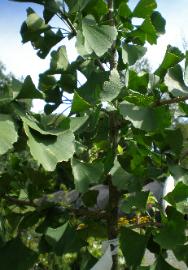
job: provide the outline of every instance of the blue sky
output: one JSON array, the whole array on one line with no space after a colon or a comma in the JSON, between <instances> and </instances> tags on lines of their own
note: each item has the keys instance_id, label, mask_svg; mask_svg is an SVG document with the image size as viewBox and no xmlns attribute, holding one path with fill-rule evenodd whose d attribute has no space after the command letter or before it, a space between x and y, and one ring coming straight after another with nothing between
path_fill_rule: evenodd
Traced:
<instances>
[{"instance_id":1,"label":"blue sky","mask_svg":"<svg viewBox=\"0 0 188 270\"><path fill-rule=\"evenodd\" d=\"M48 68L49 61L49 57L44 60L39 59L30 44L22 44L20 35L19 33L21 24L26 19L26 8L30 6L41 15L42 11L39 5L28 3L25 4L6 0L0 0L0 49L0 59L6 66L8 71L12 71L16 75L20 77L29 74L31 75L35 82L37 82L38 74ZM169 43L172 45L181 47L182 43L182 36L188 41L188 31L187 27L188 23L188 0L158 0L158 9L166 20L167 21L166 30L166 34L160 38L157 45L150 47L147 55L154 68L159 64L164 54L166 47ZM137 0L129 0L132 7L139 1Z\"/></svg>"}]
</instances>

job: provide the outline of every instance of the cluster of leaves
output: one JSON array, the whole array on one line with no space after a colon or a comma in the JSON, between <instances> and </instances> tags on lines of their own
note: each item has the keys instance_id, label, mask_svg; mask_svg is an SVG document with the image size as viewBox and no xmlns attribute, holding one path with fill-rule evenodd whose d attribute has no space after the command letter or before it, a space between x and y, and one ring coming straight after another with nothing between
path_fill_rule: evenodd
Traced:
<instances>
[{"instance_id":1,"label":"cluster of leaves","mask_svg":"<svg viewBox=\"0 0 188 270\"><path fill-rule=\"evenodd\" d=\"M180 116L187 117L188 106L185 102L188 98L187 78L188 54L183 54L176 47L168 46L162 63L152 75L147 69L140 73L135 70L134 66L146 53L145 43L156 44L158 36L165 32L165 20L157 10L156 0L140 0L133 11L125 0L112 1L96 0L61 1L49 0L13 0L17 2L34 2L44 7L43 18L37 15L32 8L27 8L27 17L21 27L22 43L31 42L39 57L44 58L51 52L51 60L49 69L39 76L38 89L33 83L31 77L27 76L23 82L13 78L10 83L2 83L0 90L0 144L1 164L0 181L1 203L1 230L0 257L3 270L14 269L28 270L37 262L42 254L54 254L59 257L72 253L76 255L71 268L78 267L83 270L89 269L95 264L97 259L88 247L88 238L93 237L104 239L113 237L109 232L115 228L126 264L131 269L176 269L165 260L165 250L172 250L178 260L182 260L188 265L186 225L183 215L187 214L186 202L188 195L188 183L186 179L188 174L187 153L187 124L178 122L174 115L171 104L177 104L176 110ZM165 197L170 204L165 215L161 213L160 223L153 220L144 225L142 231L138 230L136 225L126 225L118 230L118 212L125 215L135 211L145 214L149 193L142 191L144 185L154 180L163 182L168 174L172 174L178 183L173 191ZM62 45L65 38L74 39L78 54L77 59L70 64L67 56L66 47ZM66 93L73 94L73 98L70 102L71 107L69 116L52 113L61 104L67 105ZM30 112L30 105L33 99L43 99L46 103L43 115ZM156 259L153 265L143 268L141 264L146 248L156 255ZM100 200L100 191L99 187L107 188L110 200L106 203ZM54 27L50 25L51 19L56 16L60 19L61 25ZM78 82L78 72L85 76L86 82L80 86ZM30 236L38 238L31 247L27 242ZM141 23L135 25L133 18L142 18ZM81 222L87 225L83 231L78 229ZM58 43L60 48L50 52ZM185 59L184 70L180 64Z\"/></svg>"}]
</instances>

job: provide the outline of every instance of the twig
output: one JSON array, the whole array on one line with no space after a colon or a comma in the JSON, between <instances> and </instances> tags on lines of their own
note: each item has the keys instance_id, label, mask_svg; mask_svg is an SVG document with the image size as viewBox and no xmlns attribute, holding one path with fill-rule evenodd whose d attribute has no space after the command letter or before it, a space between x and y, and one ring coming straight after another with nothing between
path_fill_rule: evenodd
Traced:
<instances>
[{"instance_id":1,"label":"twig","mask_svg":"<svg viewBox=\"0 0 188 270\"><path fill-rule=\"evenodd\" d=\"M157 101L158 102L154 103L154 107L155 105L156 107L165 105L178 103L184 101L188 100L188 96L183 96L185 97L178 97L170 99L163 100Z\"/></svg>"},{"instance_id":2,"label":"twig","mask_svg":"<svg viewBox=\"0 0 188 270\"><path fill-rule=\"evenodd\" d=\"M13 197L6 195L1 196L4 197L2 198L12 203L22 207L27 206L35 207L37 206L34 202L27 200L20 200L14 197Z\"/></svg>"}]
</instances>

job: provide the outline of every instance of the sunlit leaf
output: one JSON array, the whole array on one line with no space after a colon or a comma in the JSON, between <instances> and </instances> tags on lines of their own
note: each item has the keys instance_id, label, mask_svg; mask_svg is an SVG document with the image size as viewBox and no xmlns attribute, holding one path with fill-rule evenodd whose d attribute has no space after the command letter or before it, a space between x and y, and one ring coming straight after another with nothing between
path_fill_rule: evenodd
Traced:
<instances>
[{"instance_id":1,"label":"sunlit leaf","mask_svg":"<svg viewBox=\"0 0 188 270\"><path fill-rule=\"evenodd\" d=\"M95 20L92 16L86 16L82 21L82 26L84 38L84 45L89 54L90 53L95 52L97 56L102 56L112 45L114 40L115 40L117 35L117 31L115 27L107 25L97 25L96 21Z\"/></svg>"}]
</instances>

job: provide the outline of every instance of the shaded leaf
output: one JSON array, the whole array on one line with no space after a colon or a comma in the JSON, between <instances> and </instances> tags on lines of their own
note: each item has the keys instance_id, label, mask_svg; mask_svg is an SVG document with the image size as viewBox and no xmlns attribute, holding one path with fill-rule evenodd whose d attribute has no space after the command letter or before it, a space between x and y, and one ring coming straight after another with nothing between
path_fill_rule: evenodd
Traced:
<instances>
[{"instance_id":1,"label":"shaded leaf","mask_svg":"<svg viewBox=\"0 0 188 270\"><path fill-rule=\"evenodd\" d=\"M146 236L139 234L136 232L127 228L122 228L120 234L120 247L125 258L126 262L127 265L130 266L135 267L139 265L140 265L144 255L148 240L148 236ZM134 253L134 257L133 255Z\"/></svg>"},{"instance_id":2,"label":"shaded leaf","mask_svg":"<svg viewBox=\"0 0 188 270\"><path fill-rule=\"evenodd\" d=\"M126 213L131 213L136 207L136 210L144 211L146 208L147 201L149 193L149 191L147 192L141 191L143 192L136 192L135 195L131 196L127 197L129 198L123 199L123 200L120 207L122 211Z\"/></svg>"},{"instance_id":3,"label":"shaded leaf","mask_svg":"<svg viewBox=\"0 0 188 270\"><path fill-rule=\"evenodd\" d=\"M134 65L136 62L138 60L143 57L147 50L145 47L137 45L131 45L127 44L122 47L122 57L124 64Z\"/></svg>"},{"instance_id":4,"label":"shaded leaf","mask_svg":"<svg viewBox=\"0 0 188 270\"><path fill-rule=\"evenodd\" d=\"M158 234L156 235L154 240L163 248L166 249L173 249L180 245L184 244L186 240L185 232L186 226L186 222L183 215L173 208L171 207L167 207L167 212L168 220L166 224L160 229Z\"/></svg>"},{"instance_id":5,"label":"shaded leaf","mask_svg":"<svg viewBox=\"0 0 188 270\"><path fill-rule=\"evenodd\" d=\"M18 136L15 125L12 119L9 115L1 114L0 115L0 155L4 154L5 153L10 149L13 147L13 143L17 142Z\"/></svg>"},{"instance_id":6,"label":"shaded leaf","mask_svg":"<svg viewBox=\"0 0 188 270\"><path fill-rule=\"evenodd\" d=\"M169 126L171 117L169 112L166 108L162 107L158 108L135 106L135 105L125 101L124 101L119 105L120 112L126 120L127 120L131 121L134 127L148 131L157 130L162 129Z\"/></svg>"},{"instance_id":7,"label":"shaded leaf","mask_svg":"<svg viewBox=\"0 0 188 270\"><path fill-rule=\"evenodd\" d=\"M43 97L42 93L37 90L30 76L27 76L24 81L21 88L19 93L16 97L16 99L43 99Z\"/></svg>"},{"instance_id":8,"label":"shaded leaf","mask_svg":"<svg viewBox=\"0 0 188 270\"><path fill-rule=\"evenodd\" d=\"M0 253L1 269L4 270L13 270L11 269L18 270L27 270L31 268L33 266L37 259L37 255L35 252L28 248L24 245L23 244L19 238L16 238L12 240L6 243L7 244L0 249Z\"/></svg>"},{"instance_id":9,"label":"shaded leaf","mask_svg":"<svg viewBox=\"0 0 188 270\"><path fill-rule=\"evenodd\" d=\"M90 184L97 184L99 183L104 171L103 164L99 161L98 161L94 163L85 163L73 158L71 163L72 167L73 174L74 178L74 181L76 189L80 192L86 192L88 189Z\"/></svg>"}]
</instances>

